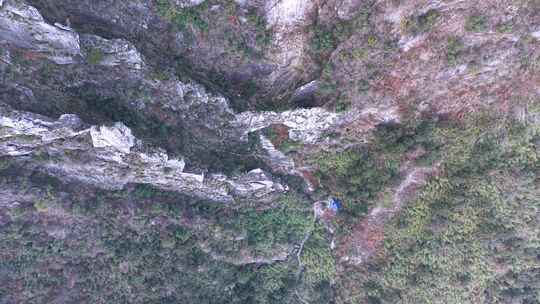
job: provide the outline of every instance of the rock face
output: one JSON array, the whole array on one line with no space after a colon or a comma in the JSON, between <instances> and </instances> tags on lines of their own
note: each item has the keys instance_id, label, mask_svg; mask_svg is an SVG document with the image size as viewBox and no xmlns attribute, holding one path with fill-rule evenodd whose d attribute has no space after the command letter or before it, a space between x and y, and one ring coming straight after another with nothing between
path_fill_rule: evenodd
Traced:
<instances>
[{"instance_id":1,"label":"rock face","mask_svg":"<svg viewBox=\"0 0 540 304\"><path fill-rule=\"evenodd\" d=\"M226 143L223 134L234 114L225 98L208 92L200 85L191 81L182 82L173 77L167 80L157 80L154 71L147 69L142 55L127 40L117 39L108 40L94 35L81 35L79 44L79 35L75 32L56 29L61 33L76 40L79 55L64 66L51 65L46 61L38 59L45 53L56 56L62 52L52 47L58 42L55 38L40 34L40 41L29 39L2 40L7 49L12 51L5 54L5 61L2 66L4 79L1 83L3 99L16 109L27 110L50 116L59 116L65 113L74 113L91 123L113 123L119 119L126 121L144 136L153 139L157 137L155 132L165 132L169 130L177 134L177 138L166 139L168 144L159 143L175 153L197 158L211 152L216 142ZM27 15L36 14L36 18L26 20L27 24L37 30L42 24L46 24L35 9L21 4L20 9ZM3 29L5 37L17 37L19 29L12 26ZM221 151L236 148L238 142L231 138L230 147L218 147ZM29 67L27 62L13 60L16 55L33 62ZM6 23L13 24L13 14L5 17ZM148 121L155 126L151 129L147 129ZM3 10L12 7L5 4ZM18 45L24 40L25 47ZM43 86L42 81L46 81L49 85ZM36 73L42 77L36 79ZM205 148L200 147L206 141ZM198 161L201 166L205 161Z\"/></svg>"},{"instance_id":2,"label":"rock face","mask_svg":"<svg viewBox=\"0 0 540 304\"><path fill-rule=\"evenodd\" d=\"M119 66L119 65L138 70L142 69L144 65L143 59L140 53L136 50L134 46L124 40L120 39L107 40L95 35L82 35L81 39L81 43L88 53L86 55L87 60L96 61L95 64L107 66Z\"/></svg>"},{"instance_id":3,"label":"rock face","mask_svg":"<svg viewBox=\"0 0 540 304\"><path fill-rule=\"evenodd\" d=\"M81 53L78 34L68 28L64 27L54 26L46 23L40 14L35 8L18 1L7 1L0 6L0 40L4 40L14 44L22 48L40 53L49 58L58 64L69 64L75 62L77 58Z\"/></svg>"},{"instance_id":4,"label":"rock face","mask_svg":"<svg viewBox=\"0 0 540 304\"><path fill-rule=\"evenodd\" d=\"M36 115L14 111L4 106L1 111L0 126L2 130L0 153L5 156L24 157L34 157L38 155L46 155L46 160L39 160L32 164L48 174L62 179L75 180L106 189L121 189L128 183L149 184L161 189L178 192L217 202L233 202L235 198L244 199L270 200L272 196L286 191L283 186L273 181L259 169L231 179L224 176L213 175L209 176L183 172L185 164L183 160L169 159L166 153L158 150L144 152L136 152L136 141L129 128L119 122L112 126L94 126L80 130L65 124L66 120L72 122L78 119L71 115L64 115L56 122Z\"/></svg>"},{"instance_id":5,"label":"rock face","mask_svg":"<svg viewBox=\"0 0 540 304\"><path fill-rule=\"evenodd\" d=\"M266 1L265 8L267 25L274 33L272 44L273 51L271 54L279 67L270 77L273 84L284 87L288 83L293 83L301 79L300 71L309 46L309 38L307 34L307 26L311 24L311 19L316 7L316 1L310 1L287 0L281 1L272 0ZM281 92L278 88L277 93Z\"/></svg>"},{"instance_id":6,"label":"rock face","mask_svg":"<svg viewBox=\"0 0 540 304\"><path fill-rule=\"evenodd\" d=\"M191 163L204 168L209 154L230 153L231 158L237 158L247 140L246 135L276 123L284 123L290 127L290 138L308 143L314 143L322 133L338 125L342 117L320 108L291 111L280 113L267 112L263 113L249 112L235 114L224 97L207 92L200 84L192 82L184 82L173 79L167 80L155 79L154 73L147 68L142 55L127 40L117 39L108 40L98 36L85 34L80 36L81 55L67 67L51 66L32 57L35 64L31 69L18 62L12 62L9 67L12 72L6 76L11 77L3 82L5 100L13 107L20 110L31 111L50 116L57 116L67 113L75 113L90 123L114 123L116 119L122 119L130 123L130 127L155 144L162 145L174 154L191 158ZM166 143L152 141L161 130L169 130L177 134L178 139L166 138ZM47 88L35 80L34 73L46 73ZM145 127L147 119L161 127L149 130ZM7 41L7 46L18 46L13 42ZM70 31L78 40L78 33ZM91 112L101 112L98 116ZM40 16L37 20L44 21Z\"/></svg>"},{"instance_id":7,"label":"rock face","mask_svg":"<svg viewBox=\"0 0 540 304\"><path fill-rule=\"evenodd\" d=\"M296 88L315 77L312 70L302 72L302 63L311 62L308 54L310 41L309 25L313 24L318 5L316 1L282 0L225 2L213 1L144 1L108 3L102 2L65 0L54 2L43 0L33 0L29 2L39 8L49 19L62 24L67 18L75 28L86 32L138 41L137 46L144 54L172 66L176 64L171 57L181 56L194 70L194 76L210 80L227 81L220 87L239 105L244 98L253 104L259 103L261 98L267 103L273 103L272 98L278 96L280 101L286 103ZM161 49L167 49L167 54L162 54ZM242 52L230 52L237 48ZM252 107L241 105L243 109Z\"/></svg>"},{"instance_id":8,"label":"rock face","mask_svg":"<svg viewBox=\"0 0 540 304\"><path fill-rule=\"evenodd\" d=\"M312 109L306 109L291 111L287 111L279 113L271 112L263 112L259 113L247 112L241 113L236 116L234 124L237 129L243 130L245 135L251 132L265 128L273 124L283 124L290 128L289 135L291 139L298 140L308 143L314 143L319 139L323 132L328 130L333 126L337 125L340 120L340 116L320 108L314 108Z\"/></svg>"}]
</instances>

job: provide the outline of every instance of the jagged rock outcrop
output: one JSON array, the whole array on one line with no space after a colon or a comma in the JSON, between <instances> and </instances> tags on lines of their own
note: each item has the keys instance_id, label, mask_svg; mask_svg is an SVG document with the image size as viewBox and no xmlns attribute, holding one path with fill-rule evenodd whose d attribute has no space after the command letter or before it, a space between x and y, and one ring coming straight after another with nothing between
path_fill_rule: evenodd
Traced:
<instances>
[{"instance_id":1,"label":"jagged rock outcrop","mask_svg":"<svg viewBox=\"0 0 540 304\"><path fill-rule=\"evenodd\" d=\"M271 0L265 2L265 11L267 23L267 27L273 31L274 35L272 41L272 51L270 55L279 68L270 75L270 84L273 84L274 94L296 89L286 87L296 83L302 79L303 65L309 50L309 37L307 27L314 21L312 20L316 6L316 2L309 0L305 1L291 0Z\"/></svg>"},{"instance_id":2,"label":"jagged rock outcrop","mask_svg":"<svg viewBox=\"0 0 540 304\"><path fill-rule=\"evenodd\" d=\"M81 45L86 51L86 61L94 61L93 64L108 66L124 66L130 68L139 70L143 68L144 62L142 56L132 44L122 39L116 39L108 40L95 35L81 35Z\"/></svg>"},{"instance_id":3,"label":"jagged rock outcrop","mask_svg":"<svg viewBox=\"0 0 540 304\"><path fill-rule=\"evenodd\" d=\"M357 114L336 114L320 108L304 109L280 113L270 112L246 112L237 114L230 108L228 100L218 95L210 93L197 83L175 80L156 79L154 72L149 69L143 57L132 44L122 39L105 39L94 35L80 34L81 56L69 65L55 66L31 56L27 57L32 63L13 60L20 47L12 42L7 42L13 51L6 54L8 63L1 62L0 67L11 70L1 84L4 98L15 109L35 112L53 117L73 112L92 124L112 123L117 120L123 120L138 134L153 144L162 146L175 155L187 157L191 160L189 166L203 170L220 171L222 165L215 160L208 164L208 159L219 153L222 158L229 157L243 162L243 155L248 155L246 134L277 123L283 123L289 127L289 138L310 144L323 142L322 134L340 126L345 122L354 121ZM271 168L280 172L298 175L293 162L281 156L280 161L276 162L277 151L270 148L267 142L261 142L268 155L262 157ZM147 128L148 121L160 128ZM163 137L163 130L176 136ZM45 76L36 79L36 73ZM78 39L79 35L70 30Z\"/></svg>"},{"instance_id":4,"label":"jagged rock outcrop","mask_svg":"<svg viewBox=\"0 0 540 304\"><path fill-rule=\"evenodd\" d=\"M250 104L280 102L286 102L296 88L316 77L312 68L304 70L304 63L312 61L309 57L310 39L308 27L314 23L318 3L314 1L283 0L222 2L202 1L183 1L173 0L156 2L148 0L133 2L125 2L103 3L94 1L66 0L59 1L37 0L28 1L39 8L49 19L59 23L69 22L75 28L84 32L121 38L136 42L138 49L149 59L173 66L177 64L176 58L180 56L191 66L192 76L215 84L235 100L239 108L252 108L242 104L246 98Z\"/></svg>"},{"instance_id":5,"label":"jagged rock outcrop","mask_svg":"<svg viewBox=\"0 0 540 304\"><path fill-rule=\"evenodd\" d=\"M206 0L174 0L174 4L175 4L180 7L191 7L199 5L205 1Z\"/></svg>"},{"instance_id":6,"label":"jagged rock outcrop","mask_svg":"<svg viewBox=\"0 0 540 304\"><path fill-rule=\"evenodd\" d=\"M112 111L123 113L120 119L129 121L135 130L139 131L136 125L149 119L163 125L179 135L180 139L171 146L165 143L168 150L173 150L175 155L188 157L196 167L204 168L209 153L228 153L238 159L248 153L242 147L247 141L247 134L275 124L282 124L287 127L290 139L311 145L310 154L330 145L336 145L341 139L322 136L331 132L357 133L366 132L381 123L399 121L400 114L393 108L376 107L359 109L337 114L321 108L302 109L282 112L245 112L236 114L229 108L228 99L209 93L199 84L181 82L175 79L167 80L153 79L152 72L147 69L142 55L127 41L120 39L108 40L95 35L83 34L79 40L83 51L80 59L68 66L60 67L46 66L48 70L53 69L47 89L43 87L41 81L33 82L31 68L18 63L9 63L10 69L22 71L3 83L8 87L8 100L11 106L21 110L30 110L50 116L56 116L68 112L76 113L85 120L94 123L113 123L117 115L95 118L95 112L113 105ZM290 1L277 3L267 8L271 16L267 17L276 28L301 34L293 30L308 21L308 12L313 4ZM259 155L274 171L303 176L297 169L293 161L272 146L271 142L262 137L261 144L267 155ZM319 86L316 81L299 89L298 95L307 90L310 95ZM72 102L74 98L84 100L81 108L72 108ZM152 131L141 135L152 138L156 134ZM97 100L101 101L92 108L88 107ZM42 62L38 61L37 69L41 69ZM12 42L7 45L20 47ZM69 30L78 39L78 34ZM239 192L254 190L247 188ZM56 86L58 90L49 90Z\"/></svg>"},{"instance_id":7,"label":"jagged rock outcrop","mask_svg":"<svg viewBox=\"0 0 540 304\"><path fill-rule=\"evenodd\" d=\"M0 4L0 41L4 40L25 49L37 52L59 64L67 64L74 63L81 54L79 39L78 35L70 29L66 27L47 24L38 11L33 7L29 6L22 2L8 0Z\"/></svg>"},{"instance_id":8,"label":"jagged rock outcrop","mask_svg":"<svg viewBox=\"0 0 540 304\"><path fill-rule=\"evenodd\" d=\"M282 152L275 148L270 140L263 135L259 135L259 139L261 143L261 147L266 151L266 155L263 156L273 169L279 172L290 174L298 174L295 169L295 165L293 160L288 157Z\"/></svg>"},{"instance_id":9,"label":"jagged rock outcrop","mask_svg":"<svg viewBox=\"0 0 540 304\"><path fill-rule=\"evenodd\" d=\"M184 160L170 159L164 151L144 148L140 142L133 137L131 130L120 122L110 127L106 126L85 128L74 115L64 115L56 121L34 114L14 111L5 106L0 109L0 122L1 132L0 155L30 160L29 165L50 175L62 179L78 181L106 189L122 189L127 183L136 183L149 184L161 189L178 192L211 201L222 202L232 202L237 199L271 200L272 196L285 192L287 188L271 180L268 175L260 170L253 170L242 176L230 178L222 175L203 175L184 172Z\"/></svg>"},{"instance_id":10,"label":"jagged rock outcrop","mask_svg":"<svg viewBox=\"0 0 540 304\"><path fill-rule=\"evenodd\" d=\"M34 8L9 1L4 4L2 11L16 7L26 16L34 15L37 17L23 19L41 40L22 39L0 40L6 51L1 54L0 69L2 69L0 85L0 95L4 101L19 110L30 111L53 117L57 117L65 113L74 113L91 123L111 123L117 120L123 120L140 135L150 139L157 139L156 132L174 132L177 136L162 139L158 144L177 154L190 156L200 167L204 167L205 160L218 150L224 154L228 150L242 148L231 138L224 138L223 133L227 128L228 122L234 115L225 98L208 92L200 85L188 80L182 82L166 73L158 78L153 70L148 69L143 57L132 44L122 39L105 39L98 36L86 34L80 36L72 30L59 29L48 25ZM60 55L60 50L55 49L56 37L43 35L40 28L45 26L45 30L54 29L70 38L76 43L78 52L67 65L54 65L40 57L48 54ZM1 29L5 37L17 37L21 28L12 26ZM4 18L5 24L19 24L13 20L15 15L5 13Z\"/></svg>"},{"instance_id":11,"label":"jagged rock outcrop","mask_svg":"<svg viewBox=\"0 0 540 304\"><path fill-rule=\"evenodd\" d=\"M273 124L283 124L290 128L289 135L291 139L298 140L308 143L314 143L321 135L325 131L329 130L331 126L336 126L340 120L341 115L327 111L321 108L314 108L310 109L303 109L281 112L246 112L238 114L235 118L234 125L237 129L242 130L244 134L265 128Z\"/></svg>"}]
</instances>

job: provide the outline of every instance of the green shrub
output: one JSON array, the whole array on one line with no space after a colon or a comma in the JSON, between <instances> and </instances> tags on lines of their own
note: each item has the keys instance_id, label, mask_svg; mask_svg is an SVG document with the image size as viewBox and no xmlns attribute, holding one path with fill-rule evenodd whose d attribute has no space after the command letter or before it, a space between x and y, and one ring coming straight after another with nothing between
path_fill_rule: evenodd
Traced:
<instances>
[{"instance_id":1,"label":"green shrub","mask_svg":"<svg viewBox=\"0 0 540 304\"><path fill-rule=\"evenodd\" d=\"M44 212L48 210L47 203L44 199L40 199L35 202L34 203L34 208L39 212Z\"/></svg>"},{"instance_id":2,"label":"green shrub","mask_svg":"<svg viewBox=\"0 0 540 304\"><path fill-rule=\"evenodd\" d=\"M288 153L300 150L303 148L303 143L304 142L291 140L289 139L290 140L286 140L278 147L282 152L287 154Z\"/></svg>"},{"instance_id":3,"label":"green shrub","mask_svg":"<svg viewBox=\"0 0 540 304\"><path fill-rule=\"evenodd\" d=\"M265 18L259 15L257 11L253 9L248 11L247 20L255 27L256 31L256 40L258 44L264 46L268 45L271 41L272 37L272 31L268 29Z\"/></svg>"},{"instance_id":4,"label":"green shrub","mask_svg":"<svg viewBox=\"0 0 540 304\"><path fill-rule=\"evenodd\" d=\"M304 269L304 278L307 283L317 286L323 283L331 283L334 281L336 274L336 269L335 260L331 250L329 247L328 242L325 236L326 232L325 228L321 225L316 225L313 229L311 236L306 243L301 255L300 260Z\"/></svg>"},{"instance_id":5,"label":"green shrub","mask_svg":"<svg viewBox=\"0 0 540 304\"><path fill-rule=\"evenodd\" d=\"M274 245L295 243L300 241L313 225L311 206L302 199L292 194L290 194L281 199L278 206L264 210L258 210L251 208L246 208L237 211L233 217L220 218L220 228L238 232L244 231L247 235L247 245L254 249L259 254L265 254L276 246Z\"/></svg>"},{"instance_id":6,"label":"green shrub","mask_svg":"<svg viewBox=\"0 0 540 304\"><path fill-rule=\"evenodd\" d=\"M514 24L510 22L505 22L507 23L500 23L496 26L497 32L502 33L508 33L512 31L513 29Z\"/></svg>"},{"instance_id":7,"label":"green shrub","mask_svg":"<svg viewBox=\"0 0 540 304\"><path fill-rule=\"evenodd\" d=\"M100 64L104 57L104 53L100 49L94 48L88 52L88 55L87 59L89 64L95 65Z\"/></svg>"},{"instance_id":8,"label":"green shrub","mask_svg":"<svg viewBox=\"0 0 540 304\"><path fill-rule=\"evenodd\" d=\"M311 225L311 219L305 212L296 212L288 208L281 208L277 209L272 209L261 212L253 210L246 213L242 224L247 231L248 239L248 244L254 246L258 251L263 252L270 248L275 244L282 244L300 240Z\"/></svg>"},{"instance_id":9,"label":"green shrub","mask_svg":"<svg viewBox=\"0 0 540 304\"><path fill-rule=\"evenodd\" d=\"M168 20L172 22L177 26L179 30L185 30L191 25L203 32L208 31L209 27L208 23L202 15L202 11L208 7L206 2L196 7L178 8L173 5L167 0L157 0L157 10L159 15Z\"/></svg>"},{"instance_id":10,"label":"green shrub","mask_svg":"<svg viewBox=\"0 0 540 304\"><path fill-rule=\"evenodd\" d=\"M440 15L439 11L435 10L436 9L432 9L419 16L410 18L411 19L406 20L404 25L406 30L414 35L421 33L428 32L434 26L438 19L439 19Z\"/></svg>"},{"instance_id":11,"label":"green shrub","mask_svg":"<svg viewBox=\"0 0 540 304\"><path fill-rule=\"evenodd\" d=\"M312 51L316 54L326 54L332 51L336 47L337 43L336 38L333 33L331 29L324 28L319 26L314 29L314 33L311 42L311 47Z\"/></svg>"},{"instance_id":12,"label":"green shrub","mask_svg":"<svg viewBox=\"0 0 540 304\"><path fill-rule=\"evenodd\" d=\"M271 293L279 290L286 287L288 277L290 276L291 272L289 265L282 263L277 263L272 265L265 267L260 271L259 275L262 279L262 287L266 292Z\"/></svg>"},{"instance_id":13,"label":"green shrub","mask_svg":"<svg viewBox=\"0 0 540 304\"><path fill-rule=\"evenodd\" d=\"M472 32L479 32L486 31L487 29L487 19L485 16L481 15L473 15L469 16L466 22L465 27L466 30Z\"/></svg>"},{"instance_id":14,"label":"green shrub","mask_svg":"<svg viewBox=\"0 0 540 304\"><path fill-rule=\"evenodd\" d=\"M142 199L147 199L151 198L156 195L159 191L158 189L150 185L146 184L140 184L138 185L137 185L135 190L134 193L135 197Z\"/></svg>"},{"instance_id":15,"label":"green shrub","mask_svg":"<svg viewBox=\"0 0 540 304\"><path fill-rule=\"evenodd\" d=\"M449 64L452 65L458 64L457 63L459 56L464 49L464 45L460 38L456 37L451 37L447 39L446 57L447 59Z\"/></svg>"},{"instance_id":16,"label":"green shrub","mask_svg":"<svg viewBox=\"0 0 540 304\"><path fill-rule=\"evenodd\" d=\"M335 111L339 113L340 112L345 112L349 109L351 105L350 102L339 99L335 106Z\"/></svg>"},{"instance_id":17,"label":"green shrub","mask_svg":"<svg viewBox=\"0 0 540 304\"><path fill-rule=\"evenodd\" d=\"M433 9L431 9L426 12L418 17L418 24L421 31L425 31L430 29L436 22L440 16L440 14L437 10Z\"/></svg>"},{"instance_id":18,"label":"green shrub","mask_svg":"<svg viewBox=\"0 0 540 304\"><path fill-rule=\"evenodd\" d=\"M330 282L334 280L336 273L334 257L332 255L329 249L318 248L316 249L306 248L301 257L301 261L305 267L305 273L304 273L306 281L311 284L318 284L325 281Z\"/></svg>"}]
</instances>

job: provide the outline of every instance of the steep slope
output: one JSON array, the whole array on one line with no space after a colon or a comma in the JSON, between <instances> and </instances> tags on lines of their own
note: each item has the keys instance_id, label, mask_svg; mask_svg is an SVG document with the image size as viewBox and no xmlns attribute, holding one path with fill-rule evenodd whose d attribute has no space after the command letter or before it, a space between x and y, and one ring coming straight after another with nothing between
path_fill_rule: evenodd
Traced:
<instances>
[{"instance_id":1,"label":"steep slope","mask_svg":"<svg viewBox=\"0 0 540 304\"><path fill-rule=\"evenodd\" d=\"M0 0L0 303L537 303L540 299L540 179L540 2L533 0L475 1L297 0L136 0L132 1L42 0Z\"/></svg>"}]
</instances>

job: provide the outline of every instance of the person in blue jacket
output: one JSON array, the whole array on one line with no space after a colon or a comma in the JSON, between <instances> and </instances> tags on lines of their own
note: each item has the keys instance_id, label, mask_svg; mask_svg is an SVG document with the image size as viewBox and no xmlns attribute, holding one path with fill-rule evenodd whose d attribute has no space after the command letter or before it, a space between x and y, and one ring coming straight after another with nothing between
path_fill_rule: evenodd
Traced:
<instances>
[{"instance_id":1,"label":"person in blue jacket","mask_svg":"<svg viewBox=\"0 0 540 304\"><path fill-rule=\"evenodd\" d=\"M336 212L338 212L342 205L341 201L338 199L333 197L329 199L328 204L328 209L330 209Z\"/></svg>"}]
</instances>

